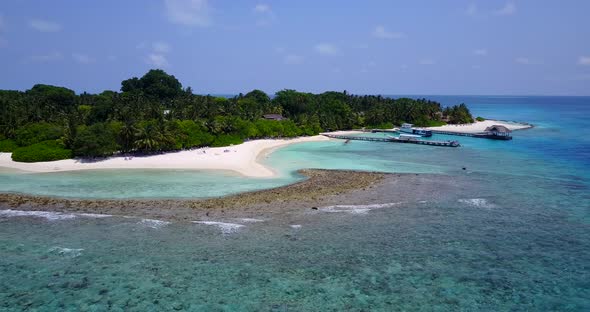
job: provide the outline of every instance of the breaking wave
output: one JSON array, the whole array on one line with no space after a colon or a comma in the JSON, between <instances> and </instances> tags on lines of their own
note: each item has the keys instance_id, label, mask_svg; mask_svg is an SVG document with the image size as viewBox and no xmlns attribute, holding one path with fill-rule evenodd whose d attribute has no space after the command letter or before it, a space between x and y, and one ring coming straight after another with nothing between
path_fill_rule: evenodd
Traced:
<instances>
[{"instance_id":1,"label":"breaking wave","mask_svg":"<svg viewBox=\"0 0 590 312\"><path fill-rule=\"evenodd\" d=\"M159 229L170 224L170 222L166 221L159 220L153 219L142 219L137 223L139 224L149 228L155 229Z\"/></svg>"},{"instance_id":2,"label":"breaking wave","mask_svg":"<svg viewBox=\"0 0 590 312\"><path fill-rule=\"evenodd\" d=\"M57 247L53 247L48 251L50 252L61 256L73 258L78 257L82 254L83 249L77 249L69 248L59 247L55 246Z\"/></svg>"},{"instance_id":3,"label":"breaking wave","mask_svg":"<svg viewBox=\"0 0 590 312\"><path fill-rule=\"evenodd\" d=\"M99 214L77 213L65 213L61 212L41 211L29 211L13 210L10 209L6 210L0 210L0 217L35 217L44 218L49 221L66 220L73 219L78 217L91 218L102 218L111 217L111 215Z\"/></svg>"},{"instance_id":4,"label":"breaking wave","mask_svg":"<svg viewBox=\"0 0 590 312\"><path fill-rule=\"evenodd\" d=\"M81 213L76 215L88 218L105 218L112 217L112 215L106 214L101 214L85 213Z\"/></svg>"},{"instance_id":5,"label":"breaking wave","mask_svg":"<svg viewBox=\"0 0 590 312\"><path fill-rule=\"evenodd\" d=\"M359 205L338 205L328 206L320 208L320 211L332 213L342 213L361 214L365 214L372 210L377 209L388 208L396 206L402 204L398 202L399 203L385 203L381 204Z\"/></svg>"},{"instance_id":6,"label":"breaking wave","mask_svg":"<svg viewBox=\"0 0 590 312\"><path fill-rule=\"evenodd\" d=\"M210 225L215 226L219 228L223 234L230 234L238 232L239 229L245 227L245 226L241 224L210 221L193 221L193 223L199 224Z\"/></svg>"},{"instance_id":7,"label":"breaking wave","mask_svg":"<svg viewBox=\"0 0 590 312\"><path fill-rule=\"evenodd\" d=\"M250 218L238 218L240 219L236 219L242 222L249 223L255 223L262 222L266 221L262 219Z\"/></svg>"},{"instance_id":8,"label":"breaking wave","mask_svg":"<svg viewBox=\"0 0 590 312\"><path fill-rule=\"evenodd\" d=\"M495 205L491 203L489 203L486 199L480 198L475 198L471 199L459 199L458 202L472 206L482 208L491 208L495 207Z\"/></svg>"}]
</instances>

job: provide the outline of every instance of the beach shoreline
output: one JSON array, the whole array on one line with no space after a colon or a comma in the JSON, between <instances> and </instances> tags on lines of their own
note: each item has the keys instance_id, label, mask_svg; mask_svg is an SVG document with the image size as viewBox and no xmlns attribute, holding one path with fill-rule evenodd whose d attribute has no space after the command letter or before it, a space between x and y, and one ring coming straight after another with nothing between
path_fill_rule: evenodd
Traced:
<instances>
[{"instance_id":1,"label":"beach shoreline","mask_svg":"<svg viewBox=\"0 0 590 312\"><path fill-rule=\"evenodd\" d=\"M238 145L222 147L203 148L151 155L133 156L120 155L98 159L90 159L78 158L44 162L27 163L13 161L10 153L0 153L0 167L9 170L16 170L25 172L44 173L88 170L121 169L174 169L197 170L232 171L246 177L259 178L272 178L278 175L277 171L262 164L261 160L278 149L290 145L299 143L328 141L333 140L321 134L319 135L286 139L264 139L248 141ZM360 133L360 131L337 131L336 134Z\"/></svg>"},{"instance_id":2,"label":"beach shoreline","mask_svg":"<svg viewBox=\"0 0 590 312\"><path fill-rule=\"evenodd\" d=\"M11 153L0 153L0 167L28 172L42 173L87 170L120 169L175 169L198 170L215 170L232 171L247 177L265 178L278 175L274 170L263 165L259 161L261 155L267 155L279 148L296 143L326 141L330 139L321 135L307 137L302 137L291 139L275 139L253 140L235 146L204 148L152 155L138 156L114 156L103 159L70 159L47 162L28 163L16 162L11 159Z\"/></svg>"},{"instance_id":3,"label":"beach shoreline","mask_svg":"<svg viewBox=\"0 0 590 312\"><path fill-rule=\"evenodd\" d=\"M261 178L270 178L278 176L279 172L263 164L263 159L278 149L295 143L329 141L329 138L321 134L319 135L286 139L269 139L253 140L234 146L207 148L203 148L158 154L154 155L132 156L119 155L101 159L84 159L78 158L46 162L26 163L13 161L10 153L0 153L0 168L28 172L43 173L88 170L121 169L174 169L197 170L232 171L246 177ZM451 125L446 125L438 127L429 127L425 129L442 131L468 133L481 133L488 127L494 125L502 125L513 131L532 128L533 126L526 123L495 120L490 119L480 122L475 122L471 124ZM345 135L362 133L362 131L351 130L331 132L333 134L340 134Z\"/></svg>"}]
</instances>

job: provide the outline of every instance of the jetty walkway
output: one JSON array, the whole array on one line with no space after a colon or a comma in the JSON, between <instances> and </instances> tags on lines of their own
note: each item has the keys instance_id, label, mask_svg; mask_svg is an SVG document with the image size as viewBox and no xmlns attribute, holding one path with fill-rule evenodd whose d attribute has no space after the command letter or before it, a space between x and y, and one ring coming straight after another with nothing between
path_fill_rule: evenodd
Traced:
<instances>
[{"instance_id":1,"label":"jetty walkway","mask_svg":"<svg viewBox=\"0 0 590 312\"><path fill-rule=\"evenodd\" d=\"M502 136L494 135L484 132L474 133L460 132L452 131L434 130L426 129L432 132L432 134L448 135L457 136L470 137L490 139L501 140L511 140L513 136L509 135ZM393 129L362 129L358 131L376 133L400 133L399 129L395 128Z\"/></svg>"},{"instance_id":2,"label":"jetty walkway","mask_svg":"<svg viewBox=\"0 0 590 312\"><path fill-rule=\"evenodd\" d=\"M381 142L402 143L417 144L434 146L451 147L456 147L460 146L459 141L436 141L422 140L414 138L403 138L391 137L383 138L375 137L353 136L345 135L327 134L323 134L324 136L335 139L354 140L366 141Z\"/></svg>"}]
</instances>

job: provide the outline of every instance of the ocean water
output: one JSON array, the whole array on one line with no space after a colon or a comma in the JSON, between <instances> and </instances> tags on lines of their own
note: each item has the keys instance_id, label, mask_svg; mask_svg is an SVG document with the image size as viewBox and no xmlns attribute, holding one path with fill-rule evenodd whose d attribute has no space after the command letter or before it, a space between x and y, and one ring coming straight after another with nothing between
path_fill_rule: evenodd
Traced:
<instances>
[{"instance_id":1,"label":"ocean water","mask_svg":"<svg viewBox=\"0 0 590 312\"><path fill-rule=\"evenodd\" d=\"M242 178L228 173L221 176L210 173L158 171L106 174L95 172L44 176L3 173L0 179L0 190L77 197L95 188L90 197L126 197L211 196L212 184L230 192L269 187L300 179L293 171L300 168L327 168L439 174L460 186L456 193L424 201L392 203L378 197L365 205L322 207L312 214L303 206L300 213L272 219L248 215L241 219L205 220L190 224L128 218L0 210L0 311L173 311L177 310L200 311L590 311L590 139L583 131L590 126L590 97L517 97L427 96L444 104L467 103L476 116L534 123L535 129L514 132L514 140L508 142L439 136L434 139L460 139L462 147L456 149L367 142L317 142L292 145L272 153L264 162L281 172L280 179L262 181ZM124 185L126 189L118 193L112 190ZM70 194L58 190L72 188Z\"/></svg>"}]
</instances>

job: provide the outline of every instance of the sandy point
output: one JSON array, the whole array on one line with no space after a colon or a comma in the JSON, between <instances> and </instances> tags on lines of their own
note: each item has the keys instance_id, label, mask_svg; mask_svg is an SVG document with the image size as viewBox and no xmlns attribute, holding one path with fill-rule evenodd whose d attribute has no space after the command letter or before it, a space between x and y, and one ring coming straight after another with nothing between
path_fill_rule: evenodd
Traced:
<instances>
[{"instance_id":1,"label":"sandy point","mask_svg":"<svg viewBox=\"0 0 590 312\"><path fill-rule=\"evenodd\" d=\"M84 170L115 169L179 169L202 170L226 170L233 171L248 177L272 177L277 174L271 169L261 164L258 159L261 154L266 155L278 148L297 143L331 140L321 135L314 136L289 139L274 139L254 140L233 146L210 148L204 148L159 154L155 155L124 157L126 156L115 156L95 161L80 159L71 159L47 162L28 163L16 162L11 159L11 153L0 153L0 167L32 172L54 172Z\"/></svg>"},{"instance_id":2,"label":"sandy point","mask_svg":"<svg viewBox=\"0 0 590 312\"><path fill-rule=\"evenodd\" d=\"M530 128L532 127L532 125L524 123L506 121L494 120L488 119L490 120L479 121L469 124L452 124L436 127L431 127L425 128L430 130L449 131L454 132L473 133L477 133L484 132L486 128L495 125L500 125L505 127L511 130L520 130Z\"/></svg>"}]
</instances>

